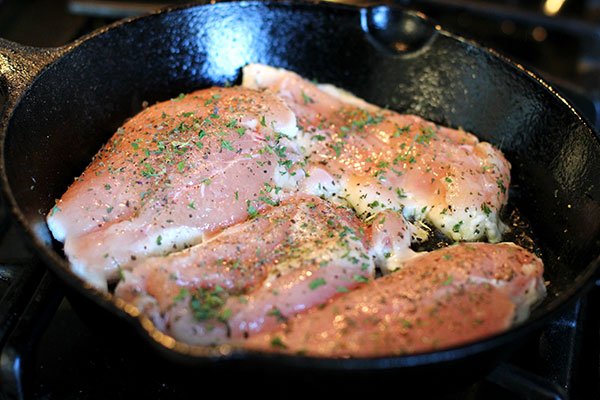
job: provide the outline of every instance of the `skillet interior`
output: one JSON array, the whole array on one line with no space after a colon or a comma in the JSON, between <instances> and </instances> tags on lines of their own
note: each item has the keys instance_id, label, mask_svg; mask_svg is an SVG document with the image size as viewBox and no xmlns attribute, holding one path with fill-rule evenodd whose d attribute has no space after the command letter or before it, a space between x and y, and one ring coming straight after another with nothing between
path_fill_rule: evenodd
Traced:
<instances>
[{"instance_id":1,"label":"skillet interior","mask_svg":"<svg viewBox=\"0 0 600 400\"><path fill-rule=\"evenodd\" d=\"M506 345L550 315L588 284L597 265L600 246L600 145L596 135L568 105L532 76L495 55L438 29L418 16L381 7L363 10L344 6L244 2L184 8L131 21L97 33L74 44L32 84L11 114L4 137L4 191L20 222L44 260L76 296L74 302L91 303L121 317L164 345L174 346L175 353L159 344L157 348L168 356L194 363L224 358L217 354L173 343L144 326L107 298L87 288L71 274L58 246L52 241L44 221L46 213L120 124L141 109L142 101L155 102L208 85L234 83L239 79L240 67L249 62L259 62L291 69L307 77L341 86L372 102L404 112L415 113L436 122L469 130L502 148L513 165L514 192L511 201L531 223L546 265L546 278L551 281L548 298L525 325L495 338L445 352L370 360L330 360L323 363L276 356L258 358L334 369L408 367L470 357L480 352ZM189 354L215 356L208 358L187 358ZM229 358L244 359L244 355L233 355Z\"/></svg>"}]
</instances>

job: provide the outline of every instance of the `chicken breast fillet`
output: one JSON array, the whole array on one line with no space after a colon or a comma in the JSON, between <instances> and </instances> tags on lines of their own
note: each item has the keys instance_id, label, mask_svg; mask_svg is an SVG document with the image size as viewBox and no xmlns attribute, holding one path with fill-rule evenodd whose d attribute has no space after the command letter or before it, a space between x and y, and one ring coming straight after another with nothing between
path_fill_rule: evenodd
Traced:
<instances>
[{"instance_id":1,"label":"chicken breast fillet","mask_svg":"<svg viewBox=\"0 0 600 400\"><path fill-rule=\"evenodd\" d=\"M251 349L330 357L367 357L421 352L454 346L493 335L527 318L531 308L545 295L542 261L521 247L508 243L463 243L428 253L413 252L410 243L427 235L425 220L454 241L500 240L504 229L499 213L507 201L511 166L499 150L469 133L436 125L419 117L382 109L331 85L316 85L289 71L256 64L245 66L242 87L204 89L150 106L120 127L49 213L47 221L53 236L64 243L64 250L75 273L96 287L107 291L109 283L116 283L115 296L132 304L151 319L160 330L182 342L200 345L230 343ZM375 265L385 274L375 279Z\"/></svg>"},{"instance_id":2,"label":"chicken breast fillet","mask_svg":"<svg viewBox=\"0 0 600 400\"><path fill-rule=\"evenodd\" d=\"M205 89L149 107L123 125L63 195L47 218L48 225L55 238L64 242L64 248L74 272L97 287L106 289L107 281L117 279L119 269L150 255L165 254L202 241L204 236L244 220L279 196L286 185L285 175L293 168L293 160L300 160L285 135L294 137L296 133L295 115L276 95L238 87Z\"/></svg>"},{"instance_id":3,"label":"chicken breast fillet","mask_svg":"<svg viewBox=\"0 0 600 400\"><path fill-rule=\"evenodd\" d=\"M377 107L329 85L316 85L292 72L263 65L252 64L244 67L243 86L278 94L296 114L299 130L299 140L308 156L307 174L309 178L304 181L302 190L332 199L343 198L362 216L366 217L385 209L400 211L411 220L427 220L453 240L473 241L487 238L493 242L500 241L504 226L499 217L499 210L507 202L510 179L510 165L499 150L466 132L440 126L413 115L404 115Z\"/></svg>"},{"instance_id":4,"label":"chicken breast fillet","mask_svg":"<svg viewBox=\"0 0 600 400\"><path fill-rule=\"evenodd\" d=\"M352 211L316 197L295 197L261 213L251 220L229 228L207 241L180 252L163 257L150 257L125 273L116 290L116 295L136 305L153 319L157 326L177 339L194 344L215 344L251 336L259 332L276 328L280 321L325 302L336 294L347 291L374 276L374 265L366 249L367 241L359 221Z\"/></svg>"},{"instance_id":5,"label":"chicken breast fillet","mask_svg":"<svg viewBox=\"0 0 600 400\"><path fill-rule=\"evenodd\" d=\"M541 260L524 249L511 243L492 244L484 243L462 243L411 258L401 270L367 283L347 294L331 300L326 306L310 310L284 322L278 330L255 336L242 344L246 347L259 350L328 357L370 357L409 354L441 349L484 338L502 331L527 317L531 307L546 295L542 276L543 270Z\"/></svg>"}]
</instances>

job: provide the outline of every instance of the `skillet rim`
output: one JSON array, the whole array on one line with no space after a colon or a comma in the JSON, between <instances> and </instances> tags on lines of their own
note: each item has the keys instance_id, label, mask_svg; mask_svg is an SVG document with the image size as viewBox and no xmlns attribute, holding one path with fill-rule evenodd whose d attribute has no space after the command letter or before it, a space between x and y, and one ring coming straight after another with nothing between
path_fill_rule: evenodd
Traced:
<instances>
[{"instance_id":1,"label":"skillet rim","mask_svg":"<svg viewBox=\"0 0 600 400\"><path fill-rule=\"evenodd\" d=\"M0 151L2 192L28 243L47 266L72 290L128 323L153 347L166 357L195 364L240 360L251 361L255 360L275 362L282 365L292 365L314 369L366 370L413 367L446 361L454 361L495 349L519 339L546 323L560 310L575 302L593 283L592 277L597 274L600 263L600 255L583 268L577 276L578 280L566 290L546 304L543 311L516 326L488 338L445 349L416 354L358 358L334 358L312 357L245 350L229 345L213 346L193 346L177 341L157 330L147 317L142 316L137 308L110 294L98 291L70 272L69 263L55 251L40 240L21 211L14 197L6 174L4 145L7 131L13 113L38 79L43 76L44 72L83 44L110 31L143 19L158 18L164 14L198 7L210 7L223 3L253 4L268 7L302 7L358 12L373 7L391 7L383 4L368 4L359 6L318 1L281 0L259 1L214 0L209 2L190 3L162 9L143 16L122 19L79 38L69 44L55 49L55 57L29 82L25 84L26 89L6 108L0 125L2 129ZM536 74L497 51L446 30L423 14L396 6L390 6L405 13L415 15L434 27L437 33L478 49L507 65L514 71L535 82L536 87L559 100L566 107L565 112L574 114L582 126L600 143L600 137L592 124L549 84Z\"/></svg>"}]
</instances>

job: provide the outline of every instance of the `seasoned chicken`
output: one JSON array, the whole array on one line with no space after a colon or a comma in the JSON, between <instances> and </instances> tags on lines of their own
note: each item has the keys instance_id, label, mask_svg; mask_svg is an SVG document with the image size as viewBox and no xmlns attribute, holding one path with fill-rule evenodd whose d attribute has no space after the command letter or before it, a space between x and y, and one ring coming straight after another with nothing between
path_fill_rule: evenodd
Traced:
<instances>
[{"instance_id":1,"label":"seasoned chicken","mask_svg":"<svg viewBox=\"0 0 600 400\"><path fill-rule=\"evenodd\" d=\"M374 215L369 222L369 229L367 230L369 237L369 250L377 266L385 273L396 270L402 266L406 260L419 255L410 248L412 234L414 229L412 225L408 224L400 212L387 210Z\"/></svg>"},{"instance_id":2,"label":"seasoned chicken","mask_svg":"<svg viewBox=\"0 0 600 400\"><path fill-rule=\"evenodd\" d=\"M331 357L365 357L422 352L456 345L493 335L526 318L532 306L545 295L542 263L536 256L513 244L463 243L428 253L411 250L413 241L426 239L432 225L454 241L500 240L504 229L499 212L507 200L511 166L498 149L463 131L443 127L417 117L382 109L331 85L316 85L291 72L262 65L245 66L242 87L204 89L148 107L123 125L58 201L46 219L55 238L61 242L74 272L93 286L105 290L116 282L115 296L136 306L163 332L182 342L201 345L229 343L253 349ZM375 267L385 276L375 280Z\"/></svg>"},{"instance_id":3,"label":"seasoned chicken","mask_svg":"<svg viewBox=\"0 0 600 400\"><path fill-rule=\"evenodd\" d=\"M117 279L119 269L150 255L165 254L202 241L204 236L246 219L253 213L276 200L288 186L296 187L294 180L286 178L292 175L295 161L301 160L287 137L294 137L297 131L295 116L283 102L273 94L236 87L205 89L149 107L123 125L61 198L47 218L48 224L55 238L64 242L64 249L75 273L99 288L106 288L108 280Z\"/></svg>"},{"instance_id":4,"label":"seasoned chicken","mask_svg":"<svg viewBox=\"0 0 600 400\"><path fill-rule=\"evenodd\" d=\"M369 282L349 293L331 300L326 306L313 309L285 321L278 330L256 336L243 343L245 347L261 350L330 357L370 357L409 354L445 348L484 338L507 329L512 323L521 321L527 317L531 307L546 294L542 276L542 263L536 256L511 243L492 244L482 243L464 243L421 255L408 261L399 271Z\"/></svg>"},{"instance_id":5,"label":"seasoned chicken","mask_svg":"<svg viewBox=\"0 0 600 400\"><path fill-rule=\"evenodd\" d=\"M282 321L298 313L325 302L330 298L374 277L374 267L366 248L366 238L354 213L343 207L334 205L317 197L295 197L259 214L255 218L225 230L211 239L183 251L162 257L151 257L136 265L132 271L125 271L123 279L117 286L116 295L136 305L154 320L156 325L174 337L187 343L202 344L220 343L253 335L262 331L274 329Z\"/></svg>"},{"instance_id":6,"label":"seasoned chicken","mask_svg":"<svg viewBox=\"0 0 600 400\"><path fill-rule=\"evenodd\" d=\"M379 108L331 86L318 86L289 71L256 64L244 67L243 86L278 94L296 114L299 127L298 141L303 144L308 160L307 170L309 177L302 183L304 191L332 199L341 198L348 202L361 216L366 217L386 209L400 211L411 220L427 220L453 240L471 241L487 238L493 242L500 241L504 227L499 217L499 209L507 202L510 165L498 149L466 132L442 127L412 115L404 115Z\"/></svg>"}]
</instances>

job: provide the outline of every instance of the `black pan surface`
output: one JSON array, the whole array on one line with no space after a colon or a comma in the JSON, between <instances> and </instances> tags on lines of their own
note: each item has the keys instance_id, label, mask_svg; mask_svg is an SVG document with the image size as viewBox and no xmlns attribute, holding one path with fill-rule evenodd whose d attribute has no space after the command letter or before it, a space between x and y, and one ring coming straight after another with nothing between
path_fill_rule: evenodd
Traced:
<instances>
[{"instance_id":1,"label":"black pan surface","mask_svg":"<svg viewBox=\"0 0 600 400\"><path fill-rule=\"evenodd\" d=\"M4 196L36 253L64 284L73 303L89 319L124 337L145 338L155 353L179 365L198 366L229 364L265 365L327 371L402 371L405 377L436 371L453 375L480 373L506 355L523 339L583 292L591 283L598 266L600 251L600 144L598 136L572 107L536 76L499 55L445 31L421 15L384 6L362 8L322 3L272 2L247 1L186 6L119 23L96 32L64 48L43 50L23 48L5 41L0 42L0 87L7 97L2 123L1 174ZM122 302L96 291L71 274L58 244L52 241L44 217L72 181L83 170L100 147L124 120L141 110L143 101L151 104L197 88L239 82L241 67L253 61L291 69L309 78L338 85L374 103L407 113L414 113L441 124L465 128L502 149L512 164L511 206L528 220L546 267L549 295L524 324L489 339L447 350L423 354L365 359L323 359L241 352L224 345L218 349L187 346L161 334Z\"/></svg>"}]
</instances>

